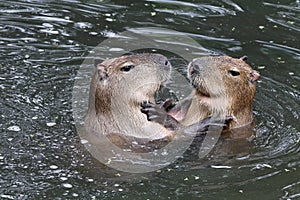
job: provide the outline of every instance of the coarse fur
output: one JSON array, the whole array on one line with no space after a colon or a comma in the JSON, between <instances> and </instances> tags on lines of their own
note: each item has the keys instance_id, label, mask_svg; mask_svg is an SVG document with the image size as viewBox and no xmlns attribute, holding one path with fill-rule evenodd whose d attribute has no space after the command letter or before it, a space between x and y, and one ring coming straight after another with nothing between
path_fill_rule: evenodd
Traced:
<instances>
[{"instance_id":1,"label":"coarse fur","mask_svg":"<svg viewBox=\"0 0 300 200\"><path fill-rule=\"evenodd\" d=\"M259 77L259 73L251 68L245 61L245 57L238 59L227 56L208 56L194 59L188 66L188 77L195 89L191 95L186 99L184 103L179 102L173 109L169 111L169 114L186 126L210 116L217 116L223 118L226 116L231 116L234 118L228 124L226 128L227 130L237 128L251 124L253 117L252 106L256 89L256 81ZM178 111L187 101L191 106L184 106L189 109L182 110L178 115Z\"/></svg>"},{"instance_id":2,"label":"coarse fur","mask_svg":"<svg viewBox=\"0 0 300 200\"><path fill-rule=\"evenodd\" d=\"M136 54L123 56L116 58L108 59L97 65L90 86L89 103L88 112L85 121L85 126L86 130L92 133L94 138L100 135L108 136L109 140L117 145L127 147L135 143L144 144L158 140L169 140L172 136L173 132L156 123L151 122L147 120L147 116L140 111L140 105L145 101L150 101L154 102L153 98L155 93L170 77L171 65L167 58L159 54Z\"/></svg>"}]
</instances>

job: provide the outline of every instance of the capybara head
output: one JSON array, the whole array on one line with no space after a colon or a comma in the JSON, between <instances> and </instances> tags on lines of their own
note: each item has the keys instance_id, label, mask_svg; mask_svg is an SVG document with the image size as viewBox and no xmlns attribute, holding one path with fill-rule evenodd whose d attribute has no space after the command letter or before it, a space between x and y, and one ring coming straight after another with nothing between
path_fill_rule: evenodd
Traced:
<instances>
[{"instance_id":1,"label":"capybara head","mask_svg":"<svg viewBox=\"0 0 300 200\"><path fill-rule=\"evenodd\" d=\"M170 76L171 64L165 56L158 54L152 54L147 53L143 54L128 55L106 60L101 63L96 65L96 71L94 76L96 76L96 82L95 101L96 111L104 111L110 107L112 98L116 101L123 101L123 104L133 104L137 105L152 98L161 85L168 80Z\"/></svg>"},{"instance_id":2,"label":"capybara head","mask_svg":"<svg viewBox=\"0 0 300 200\"><path fill-rule=\"evenodd\" d=\"M252 112L252 106L254 97L256 90L256 80L260 77L259 73L251 68L245 61L248 58L244 57L238 59L227 56L208 56L194 59L188 66L188 76L192 84L195 88L197 94L202 104L204 104L211 108L211 111L221 113L235 117L242 114L248 115L248 111Z\"/></svg>"}]
</instances>

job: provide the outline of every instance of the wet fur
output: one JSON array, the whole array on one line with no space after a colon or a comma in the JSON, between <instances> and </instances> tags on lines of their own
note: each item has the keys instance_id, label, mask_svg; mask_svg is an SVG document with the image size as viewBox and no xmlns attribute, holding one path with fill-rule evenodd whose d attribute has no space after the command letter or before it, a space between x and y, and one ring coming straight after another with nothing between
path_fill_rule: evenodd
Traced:
<instances>
[{"instance_id":1,"label":"wet fur","mask_svg":"<svg viewBox=\"0 0 300 200\"><path fill-rule=\"evenodd\" d=\"M130 147L133 142L145 143L167 139L168 140L173 133L159 124L148 121L146 116L140 110L140 104L144 101L153 100L154 93L159 89L160 85L169 79L170 73L170 66L164 66L167 60L164 56L157 54L135 54L137 55L124 56L106 60L96 66L90 87L89 106L87 115L85 121L86 130L92 134L92 138L100 138L106 135L112 142L121 147ZM136 66L129 72L122 72L121 68L128 65ZM150 131L147 131L149 126Z\"/></svg>"},{"instance_id":2,"label":"wet fur","mask_svg":"<svg viewBox=\"0 0 300 200\"><path fill-rule=\"evenodd\" d=\"M260 75L255 71L242 59L237 59L226 56L212 56L210 57L206 57L195 59L189 64L188 71L188 76L192 84L195 88L195 90L187 99L191 99L190 106L185 110L181 110L181 115L178 115L178 111L185 103L180 102L173 108L174 110L169 111L169 114L186 126L190 125L210 116L217 116L219 117L232 116L233 120L228 124L227 129L232 129L241 127L250 124L253 120L252 106L256 89L256 85L255 81ZM239 72L240 76L233 76L227 71L233 69ZM193 67L196 63L200 67L199 71L195 71Z\"/></svg>"}]
</instances>

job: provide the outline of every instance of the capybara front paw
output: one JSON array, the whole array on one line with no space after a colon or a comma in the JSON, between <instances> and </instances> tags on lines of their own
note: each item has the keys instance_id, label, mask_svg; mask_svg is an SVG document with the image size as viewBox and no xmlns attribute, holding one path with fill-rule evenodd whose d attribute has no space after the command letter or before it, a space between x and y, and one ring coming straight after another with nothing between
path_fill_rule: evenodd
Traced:
<instances>
[{"instance_id":1,"label":"capybara front paw","mask_svg":"<svg viewBox=\"0 0 300 200\"><path fill-rule=\"evenodd\" d=\"M167 113L162 105L163 105L162 103L158 104L153 104L149 102L143 102L141 105L141 112L147 115L148 122L149 121L156 122L162 124L162 126L165 122L167 117Z\"/></svg>"}]
</instances>

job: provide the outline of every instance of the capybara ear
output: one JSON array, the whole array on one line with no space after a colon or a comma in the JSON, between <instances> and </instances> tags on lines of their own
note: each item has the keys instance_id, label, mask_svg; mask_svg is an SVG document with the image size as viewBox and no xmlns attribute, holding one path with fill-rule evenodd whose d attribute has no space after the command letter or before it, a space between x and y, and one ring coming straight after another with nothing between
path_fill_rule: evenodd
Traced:
<instances>
[{"instance_id":1,"label":"capybara ear","mask_svg":"<svg viewBox=\"0 0 300 200\"><path fill-rule=\"evenodd\" d=\"M96 66L104 61L104 59L100 58L95 58L94 61L94 67L98 67Z\"/></svg>"},{"instance_id":2,"label":"capybara ear","mask_svg":"<svg viewBox=\"0 0 300 200\"><path fill-rule=\"evenodd\" d=\"M106 66L99 64L98 63L97 67L99 79L101 81L107 79L108 75L107 71Z\"/></svg>"},{"instance_id":3,"label":"capybara ear","mask_svg":"<svg viewBox=\"0 0 300 200\"><path fill-rule=\"evenodd\" d=\"M249 58L245 55L240 58L240 59L244 61L245 61Z\"/></svg>"}]
</instances>

